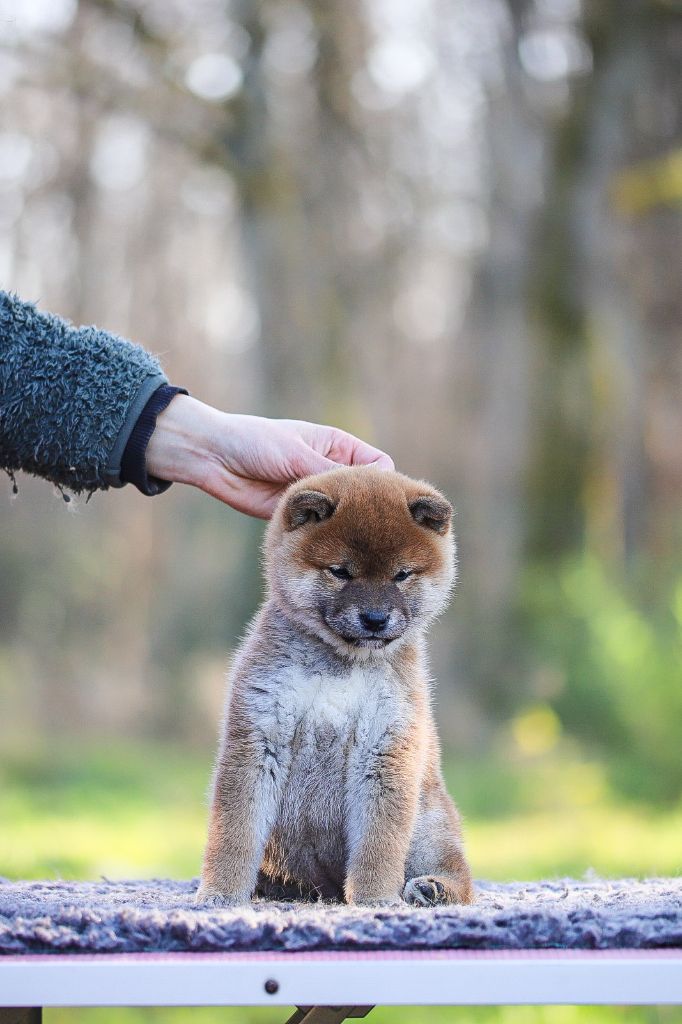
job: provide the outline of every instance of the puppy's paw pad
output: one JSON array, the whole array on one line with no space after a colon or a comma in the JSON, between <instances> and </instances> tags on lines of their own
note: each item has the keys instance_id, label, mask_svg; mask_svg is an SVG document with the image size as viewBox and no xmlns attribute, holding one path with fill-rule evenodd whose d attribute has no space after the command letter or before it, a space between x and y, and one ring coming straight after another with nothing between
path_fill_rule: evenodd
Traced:
<instances>
[{"instance_id":1,"label":"puppy's paw pad","mask_svg":"<svg viewBox=\"0 0 682 1024\"><path fill-rule=\"evenodd\" d=\"M409 904L426 907L445 902L445 890L441 881L430 876L420 876L407 882L403 892L403 899Z\"/></svg>"}]
</instances>

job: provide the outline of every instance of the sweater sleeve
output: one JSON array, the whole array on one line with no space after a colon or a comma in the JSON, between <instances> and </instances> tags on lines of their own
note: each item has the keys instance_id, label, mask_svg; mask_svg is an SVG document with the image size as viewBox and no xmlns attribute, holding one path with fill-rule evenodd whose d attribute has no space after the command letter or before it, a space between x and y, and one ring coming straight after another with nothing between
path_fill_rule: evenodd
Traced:
<instances>
[{"instance_id":1,"label":"sweater sleeve","mask_svg":"<svg viewBox=\"0 0 682 1024\"><path fill-rule=\"evenodd\" d=\"M0 467L12 475L18 470L34 474L77 493L124 485L120 477L121 457L138 418L154 391L168 381L157 360L140 346L94 327L75 327L65 320L37 310L35 306L0 290Z\"/></svg>"}]
</instances>

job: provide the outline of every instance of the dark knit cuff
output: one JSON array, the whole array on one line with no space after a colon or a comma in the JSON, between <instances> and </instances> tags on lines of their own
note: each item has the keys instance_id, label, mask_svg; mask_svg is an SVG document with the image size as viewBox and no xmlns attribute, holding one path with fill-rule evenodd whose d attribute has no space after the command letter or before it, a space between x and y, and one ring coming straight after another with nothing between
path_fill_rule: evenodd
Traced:
<instances>
[{"instance_id":1,"label":"dark knit cuff","mask_svg":"<svg viewBox=\"0 0 682 1024\"><path fill-rule=\"evenodd\" d=\"M146 463L146 450L150 439L155 429L157 416L165 409L177 394L189 394L184 388L163 384L153 393L143 409L132 431L122 455L120 477L122 483L131 483L146 495L151 496L163 493L171 486L171 482L162 480L147 474Z\"/></svg>"}]
</instances>

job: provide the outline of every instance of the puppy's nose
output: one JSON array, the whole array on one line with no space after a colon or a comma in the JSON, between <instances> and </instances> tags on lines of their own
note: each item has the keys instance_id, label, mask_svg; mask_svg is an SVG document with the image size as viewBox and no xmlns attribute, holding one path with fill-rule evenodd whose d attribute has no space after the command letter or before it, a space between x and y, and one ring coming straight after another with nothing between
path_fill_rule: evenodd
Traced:
<instances>
[{"instance_id":1,"label":"puppy's nose","mask_svg":"<svg viewBox=\"0 0 682 1024\"><path fill-rule=\"evenodd\" d=\"M373 632L379 632L383 631L387 624L389 619L389 614L376 610L368 610L361 613L359 617L364 627Z\"/></svg>"}]
</instances>

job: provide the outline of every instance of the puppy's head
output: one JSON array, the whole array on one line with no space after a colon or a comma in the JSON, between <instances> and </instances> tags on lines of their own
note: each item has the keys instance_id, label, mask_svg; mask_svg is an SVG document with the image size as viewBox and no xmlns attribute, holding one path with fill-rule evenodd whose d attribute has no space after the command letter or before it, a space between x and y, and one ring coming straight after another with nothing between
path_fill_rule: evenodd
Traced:
<instances>
[{"instance_id":1,"label":"puppy's head","mask_svg":"<svg viewBox=\"0 0 682 1024\"><path fill-rule=\"evenodd\" d=\"M346 655L384 652L418 633L445 607L454 577L454 543L451 526L452 507L442 494L426 483L395 473L364 467L341 468L297 482L286 491L278 505L266 535L266 563L270 592L287 616Z\"/></svg>"}]
</instances>

